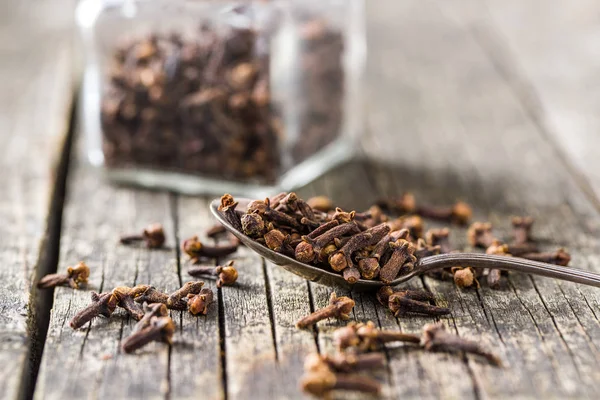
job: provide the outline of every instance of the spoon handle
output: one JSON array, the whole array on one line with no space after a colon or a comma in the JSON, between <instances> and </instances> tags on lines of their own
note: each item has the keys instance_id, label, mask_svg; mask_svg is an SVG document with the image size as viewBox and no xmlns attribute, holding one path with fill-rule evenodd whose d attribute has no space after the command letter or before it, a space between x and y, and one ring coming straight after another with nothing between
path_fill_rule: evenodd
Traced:
<instances>
[{"instance_id":1,"label":"spoon handle","mask_svg":"<svg viewBox=\"0 0 600 400\"><path fill-rule=\"evenodd\" d=\"M521 272L569 281L592 286L600 287L600 274L579 269L534 261L516 257L512 257L482 254L478 253L451 253L426 257L419 261L414 271L419 274L432 270L457 266L467 266L475 268L490 268Z\"/></svg>"}]
</instances>

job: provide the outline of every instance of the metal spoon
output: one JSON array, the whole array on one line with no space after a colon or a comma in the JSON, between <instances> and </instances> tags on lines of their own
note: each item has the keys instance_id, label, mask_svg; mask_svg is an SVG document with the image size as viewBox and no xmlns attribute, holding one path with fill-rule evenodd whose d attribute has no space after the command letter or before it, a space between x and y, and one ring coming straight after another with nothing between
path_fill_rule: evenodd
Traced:
<instances>
[{"instance_id":1,"label":"metal spoon","mask_svg":"<svg viewBox=\"0 0 600 400\"><path fill-rule=\"evenodd\" d=\"M555 265L514 257L499 256L476 253L451 253L426 257L420 260L410 273L398 277L388 285L394 286L430 271L461 265L476 268L492 268L532 274L600 287L600 274L574 268ZM328 286L350 288L358 291L375 290L386 284L378 280L368 280L360 279L353 285L348 284L340 274L332 272L307 264L299 262L292 258L276 252L258 243L230 225L218 209L221 199L214 199L210 206L211 211L222 225L248 247L266 259L290 272L308 280ZM243 198L236 198L239 204L237 210L245 210L252 200Z\"/></svg>"}]
</instances>

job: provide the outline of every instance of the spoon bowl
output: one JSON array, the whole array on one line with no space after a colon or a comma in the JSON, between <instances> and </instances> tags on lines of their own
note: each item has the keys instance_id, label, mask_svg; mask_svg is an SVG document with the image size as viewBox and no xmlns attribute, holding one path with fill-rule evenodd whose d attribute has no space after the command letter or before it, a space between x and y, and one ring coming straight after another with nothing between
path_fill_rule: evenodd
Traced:
<instances>
[{"instance_id":1,"label":"spoon bowl","mask_svg":"<svg viewBox=\"0 0 600 400\"><path fill-rule=\"evenodd\" d=\"M303 263L292 258L276 252L257 242L236 229L227 221L222 212L218 210L220 199L216 199L211 202L210 207L212 213L222 225L245 245L266 259L292 273L310 281L328 286L345 288L357 291L374 291L385 285L396 286L413 278L433 270L457 266L468 266L474 268L490 268L514 271L539 275L593 286L600 287L600 274L570 267L566 267L514 257L491 255L476 253L454 253L437 255L423 258L417 262L414 269L409 273L398 277L388 284L378 280L371 280L359 279L355 284L351 285L344 280L341 274L325 270L318 267ZM236 198L238 205L238 210L245 211L252 200L244 198Z\"/></svg>"}]
</instances>

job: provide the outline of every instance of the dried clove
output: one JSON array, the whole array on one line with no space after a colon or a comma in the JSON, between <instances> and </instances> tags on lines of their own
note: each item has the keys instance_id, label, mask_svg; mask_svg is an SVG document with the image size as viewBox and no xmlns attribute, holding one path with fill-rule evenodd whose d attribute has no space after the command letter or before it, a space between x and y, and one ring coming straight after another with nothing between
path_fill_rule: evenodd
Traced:
<instances>
[{"instance_id":1,"label":"dried clove","mask_svg":"<svg viewBox=\"0 0 600 400\"><path fill-rule=\"evenodd\" d=\"M422 258L427 257L434 255L440 254L441 250L441 246L439 245L433 246L426 243L424 239L418 238L416 245L416 249L414 254L418 261Z\"/></svg>"},{"instance_id":2,"label":"dried clove","mask_svg":"<svg viewBox=\"0 0 600 400\"><path fill-rule=\"evenodd\" d=\"M68 286L74 289L78 289L83 286L87 285L90 272L89 267L84 262L80 262L74 267L67 267L67 274L49 274L40 279L37 285L38 288L49 288L59 286Z\"/></svg>"},{"instance_id":3,"label":"dried clove","mask_svg":"<svg viewBox=\"0 0 600 400\"><path fill-rule=\"evenodd\" d=\"M242 231L241 221L240 217L236 211L238 204L230 194L224 194L220 200L220 204L218 208L218 211L222 212L226 220L238 231Z\"/></svg>"},{"instance_id":4,"label":"dried clove","mask_svg":"<svg viewBox=\"0 0 600 400\"><path fill-rule=\"evenodd\" d=\"M188 301L187 299L188 310L191 314L196 315L201 314L206 315L208 311L208 307L213 300L213 293L211 289L207 288L203 288L198 294L191 294L191 293L187 295Z\"/></svg>"},{"instance_id":5,"label":"dried clove","mask_svg":"<svg viewBox=\"0 0 600 400\"><path fill-rule=\"evenodd\" d=\"M513 244L524 244L528 243L533 242L531 235L531 229L534 222L533 218L529 216L520 217L516 216L512 218L513 234Z\"/></svg>"},{"instance_id":6,"label":"dried clove","mask_svg":"<svg viewBox=\"0 0 600 400\"><path fill-rule=\"evenodd\" d=\"M361 271L357 268L353 266L350 266L344 269L342 274L345 281L351 285L356 283L361 277Z\"/></svg>"},{"instance_id":7,"label":"dried clove","mask_svg":"<svg viewBox=\"0 0 600 400\"><path fill-rule=\"evenodd\" d=\"M474 222L469 228L467 232L467 237L470 244L475 247L480 247L485 249L492 245L495 238L492 233L492 224L488 222L484 223L480 222Z\"/></svg>"},{"instance_id":8,"label":"dried clove","mask_svg":"<svg viewBox=\"0 0 600 400\"><path fill-rule=\"evenodd\" d=\"M381 390L381 384L376 380L361 375L355 374L335 373L327 369L323 369L317 372L308 372L302 377L300 385L303 391L314 396L319 397L329 396L330 392L334 390L343 390L354 391L364 393L378 394Z\"/></svg>"},{"instance_id":9,"label":"dried clove","mask_svg":"<svg viewBox=\"0 0 600 400\"><path fill-rule=\"evenodd\" d=\"M167 302L167 307L171 309L181 310L185 310L187 308L187 304L184 298L187 300L188 294L199 294L204 284L204 281L191 281L186 283L179 289L169 295Z\"/></svg>"},{"instance_id":10,"label":"dried clove","mask_svg":"<svg viewBox=\"0 0 600 400\"><path fill-rule=\"evenodd\" d=\"M442 228L438 229L431 229L426 232L425 237L425 241L427 245L432 247L439 246L440 248L440 253L444 254L452 251L449 240L449 234L450 232L448 228Z\"/></svg>"},{"instance_id":11,"label":"dried clove","mask_svg":"<svg viewBox=\"0 0 600 400\"><path fill-rule=\"evenodd\" d=\"M158 290L154 287L147 285L139 285L135 287L140 289L138 294L134 297L134 301L141 303L150 303L148 304L157 303L161 303L167 305L169 295ZM141 288L145 286L143 290Z\"/></svg>"},{"instance_id":12,"label":"dried clove","mask_svg":"<svg viewBox=\"0 0 600 400\"><path fill-rule=\"evenodd\" d=\"M112 293L117 301L117 305L122 308L126 310L131 317L138 321L142 319L144 315L144 313L140 306L134 302L134 293L132 293L132 288L124 286L120 286L113 289Z\"/></svg>"},{"instance_id":13,"label":"dried clove","mask_svg":"<svg viewBox=\"0 0 600 400\"><path fill-rule=\"evenodd\" d=\"M154 303L150 304L144 303L143 308L144 316L137 322L132 331L135 332L139 331L145 328L150 325L151 318L153 317L168 316L168 310L165 304L159 303Z\"/></svg>"},{"instance_id":14,"label":"dried clove","mask_svg":"<svg viewBox=\"0 0 600 400\"><path fill-rule=\"evenodd\" d=\"M314 238L303 236L303 242L298 245L295 250L295 257L299 262L309 263L313 261L321 252L325 246L334 241L335 238L339 238L349 233L357 230L357 226L352 222L347 223L343 223L328 230L322 234Z\"/></svg>"},{"instance_id":15,"label":"dried clove","mask_svg":"<svg viewBox=\"0 0 600 400\"><path fill-rule=\"evenodd\" d=\"M369 257L369 258L360 259L358 262L358 269L362 278L370 280L374 279L378 277L380 272L380 266L378 260L374 258Z\"/></svg>"},{"instance_id":16,"label":"dried clove","mask_svg":"<svg viewBox=\"0 0 600 400\"><path fill-rule=\"evenodd\" d=\"M316 353L311 353L305 357L304 367L305 371L311 371L316 372L325 369L329 369L338 372L349 372L361 370L367 370L380 369L385 366L385 355L381 353L356 354L340 353L333 355L323 355Z\"/></svg>"},{"instance_id":17,"label":"dried clove","mask_svg":"<svg viewBox=\"0 0 600 400\"><path fill-rule=\"evenodd\" d=\"M372 351L378 349L381 345L392 342L420 343L420 336L394 331L377 329L372 321L365 323L359 323L351 322L345 327L339 328L334 331L333 338L336 347L340 352L349 348L353 348L361 352Z\"/></svg>"},{"instance_id":18,"label":"dried clove","mask_svg":"<svg viewBox=\"0 0 600 400\"><path fill-rule=\"evenodd\" d=\"M218 223L217 223L206 230L206 236L210 238L216 238L223 234L227 233L227 232L226 228L222 225Z\"/></svg>"},{"instance_id":19,"label":"dried clove","mask_svg":"<svg viewBox=\"0 0 600 400\"><path fill-rule=\"evenodd\" d=\"M134 244L141 241L145 241L147 248L154 249L163 247L166 239L162 225L158 223L154 223L149 225L143 230L142 234L133 234L121 236L120 241L121 244L128 245Z\"/></svg>"},{"instance_id":20,"label":"dried clove","mask_svg":"<svg viewBox=\"0 0 600 400\"><path fill-rule=\"evenodd\" d=\"M478 285L473 268L469 267L464 268L460 267L452 267L451 271L453 275L454 283L460 288L465 288L470 287L476 284Z\"/></svg>"},{"instance_id":21,"label":"dried clove","mask_svg":"<svg viewBox=\"0 0 600 400\"><path fill-rule=\"evenodd\" d=\"M421 343L426 350L431 351L464 352L481 356L488 360L492 364L498 366L502 365L501 359L496 355L483 348L479 343L450 334L446 329L443 323L439 322L433 324L429 324L424 327Z\"/></svg>"},{"instance_id":22,"label":"dried clove","mask_svg":"<svg viewBox=\"0 0 600 400\"><path fill-rule=\"evenodd\" d=\"M449 314L450 312L449 308L435 306L428 303L425 301L431 301L432 295L426 292L416 291L402 291L393 293L389 296L388 305L389 309L396 317L407 314L418 314L438 316Z\"/></svg>"},{"instance_id":23,"label":"dried clove","mask_svg":"<svg viewBox=\"0 0 600 400\"><path fill-rule=\"evenodd\" d=\"M519 256L522 258L547 263L564 266L568 265L571 259L570 255L564 248L560 248L557 250L549 252L533 253L526 253Z\"/></svg>"},{"instance_id":24,"label":"dried clove","mask_svg":"<svg viewBox=\"0 0 600 400\"><path fill-rule=\"evenodd\" d=\"M306 202L309 206L315 210L322 212L328 212L334 209L333 203L329 197L323 196L318 196L308 199Z\"/></svg>"},{"instance_id":25,"label":"dried clove","mask_svg":"<svg viewBox=\"0 0 600 400\"><path fill-rule=\"evenodd\" d=\"M131 353L140 348L153 341L159 341L164 342L170 345L172 342L172 337L175 330L175 325L171 318L167 316L155 316L150 319L149 325L144 328L133 333L123 341L122 346L123 353Z\"/></svg>"},{"instance_id":26,"label":"dried clove","mask_svg":"<svg viewBox=\"0 0 600 400\"><path fill-rule=\"evenodd\" d=\"M242 229L245 235L255 238L263 235L265 230L265 226L264 221L261 216L257 213L250 214L244 214L241 218Z\"/></svg>"},{"instance_id":27,"label":"dried clove","mask_svg":"<svg viewBox=\"0 0 600 400\"><path fill-rule=\"evenodd\" d=\"M472 209L466 202L458 201L451 207L445 207L417 206L416 211L415 212L422 217L444 221L452 222L458 225L466 225L472 216Z\"/></svg>"},{"instance_id":28,"label":"dried clove","mask_svg":"<svg viewBox=\"0 0 600 400\"><path fill-rule=\"evenodd\" d=\"M330 256L329 263L334 271L341 271L350 266L354 266L351 257L353 253L366 247L375 244L380 241L383 237L389 233L390 227L385 224L381 224L372 228L371 228L364 232L355 235L337 252Z\"/></svg>"},{"instance_id":29,"label":"dried clove","mask_svg":"<svg viewBox=\"0 0 600 400\"><path fill-rule=\"evenodd\" d=\"M322 320L329 318L337 318L343 320L349 319L349 314L352 310L355 304L353 300L345 296L338 297L334 291L330 297L328 306L316 311L309 315L300 319L296 324L296 328L303 329L313 325Z\"/></svg>"},{"instance_id":30,"label":"dried clove","mask_svg":"<svg viewBox=\"0 0 600 400\"><path fill-rule=\"evenodd\" d=\"M395 242L390 242L389 245L393 251L391 257L381 269L380 274L380 278L383 282L388 283L392 282L398 275L402 268L409 271L414 267L414 262L416 262L416 257L413 255L416 249L413 244L403 239L399 239Z\"/></svg>"},{"instance_id":31,"label":"dried clove","mask_svg":"<svg viewBox=\"0 0 600 400\"><path fill-rule=\"evenodd\" d=\"M188 270L188 274L195 277L199 277L209 275L213 275L217 277L216 285L219 289L224 285L231 285L237 281L238 276L238 272L233 266L235 260L231 260L224 266L201 266L193 267Z\"/></svg>"},{"instance_id":32,"label":"dried clove","mask_svg":"<svg viewBox=\"0 0 600 400\"><path fill-rule=\"evenodd\" d=\"M197 235L183 241L182 250L189 256L193 263L197 263L200 258L219 258L224 257L236 252L239 246L239 242L235 241L228 244L215 246L208 246L199 241Z\"/></svg>"},{"instance_id":33,"label":"dried clove","mask_svg":"<svg viewBox=\"0 0 600 400\"><path fill-rule=\"evenodd\" d=\"M71 319L70 324L72 329L78 329L99 315L104 316L108 318L113 313L117 306L117 300L113 293L105 293L99 294L93 291L91 294L92 303L78 313Z\"/></svg>"}]
</instances>

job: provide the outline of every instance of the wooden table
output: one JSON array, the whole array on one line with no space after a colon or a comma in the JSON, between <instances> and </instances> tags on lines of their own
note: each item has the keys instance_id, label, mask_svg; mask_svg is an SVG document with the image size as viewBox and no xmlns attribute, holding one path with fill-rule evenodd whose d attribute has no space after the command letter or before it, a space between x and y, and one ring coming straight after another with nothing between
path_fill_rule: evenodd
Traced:
<instances>
[{"instance_id":1,"label":"wooden table","mask_svg":"<svg viewBox=\"0 0 600 400\"><path fill-rule=\"evenodd\" d=\"M66 398L302 398L296 386L306 353L332 351L331 332L342 323L331 321L320 322L316 333L294 329L297 318L326 304L331 289L298 279L243 248L234 258L240 267L239 285L221 289L206 318L173 312L177 328L173 346L151 345L134 356L120 353L119 342L132 331L132 321L119 313L109 320L97 318L89 328L74 332L66 322L89 301L89 292L64 289L41 292L31 286L40 276L83 260L92 267L91 286L96 290L147 282L170 292L188 279L185 260L175 248L180 239L202 232L213 223L206 206L209 199L109 186L82 162L79 139L71 146L77 66L73 43L72 0L41 0L33 2L0 1L0 146L3 150L0 199L0 394L5 398L61 399ZM599 2L584 0L549 8L544 0L465 0L452 2L379 0L369 2L369 131L362 142L367 160L347 164L298 192L303 196L326 193L346 208L362 209L376 198L412 190L423 201L445 205L460 197L474 205L477 220L491 220L500 235L509 234L509 215L530 214L537 218L535 234L549 249L563 244L573 253L572 265L600 272L600 162L597 156L600 98L598 72ZM385 385L384 398L565 398L598 397L599 388L600 290L526 275L511 274L500 289L458 290L452 283L423 278L405 286L430 289L453 313L441 320L459 336L478 339L499 353L507 366L499 370L469 356L426 353L401 347L387 350L387 368L378 375ZM433 318L394 318L368 294L339 292L355 299L354 320L372 320L384 328L416 333ZM140 228L152 220L164 223L173 251L134 250L114 245L118 234ZM452 232L455 246L465 245L464 228Z\"/></svg>"}]
</instances>

